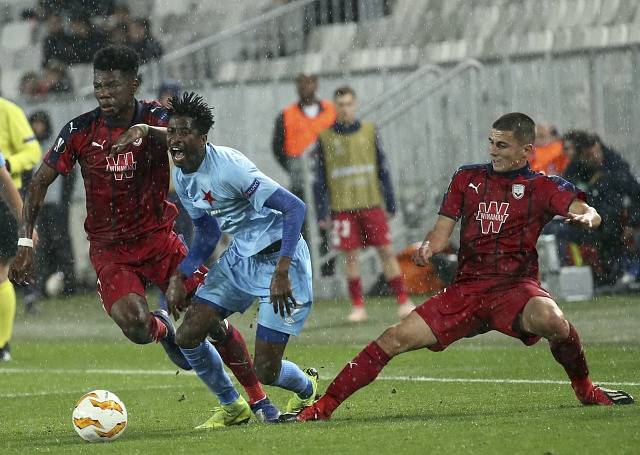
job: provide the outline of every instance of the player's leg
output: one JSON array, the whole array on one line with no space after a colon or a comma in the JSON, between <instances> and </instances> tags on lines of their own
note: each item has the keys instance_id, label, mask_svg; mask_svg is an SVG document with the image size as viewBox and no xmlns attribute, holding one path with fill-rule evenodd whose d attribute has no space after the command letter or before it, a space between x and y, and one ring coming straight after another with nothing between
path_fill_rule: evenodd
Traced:
<instances>
[{"instance_id":1,"label":"player's leg","mask_svg":"<svg viewBox=\"0 0 640 455\"><path fill-rule=\"evenodd\" d=\"M303 371L298 365L291 361L282 359L290 334L258 324L255 345L255 364L256 372L261 382L267 385L275 386L290 391L294 393L287 405L286 412L296 412L313 402L317 389L318 374L316 370L310 369ZM297 315L300 328L306 319L306 315Z\"/></svg>"},{"instance_id":2,"label":"player's leg","mask_svg":"<svg viewBox=\"0 0 640 455\"><path fill-rule=\"evenodd\" d=\"M394 292L398 305L398 314L401 319L405 317L416 308L411 301L405 289L404 279L403 279L398 261L393 251L392 245L388 244L377 247L377 251L383 265L383 272L389 288Z\"/></svg>"},{"instance_id":3,"label":"player's leg","mask_svg":"<svg viewBox=\"0 0 640 455\"><path fill-rule=\"evenodd\" d=\"M413 312L397 324L390 327L379 337L367 346L347 364L331 383L322 397L313 405L304 409L297 417L298 421L329 419L337 407L355 392L374 381L382 370L392 358L405 352L431 346L437 345L438 341L429 325L418 313Z\"/></svg>"},{"instance_id":4,"label":"player's leg","mask_svg":"<svg viewBox=\"0 0 640 455\"><path fill-rule=\"evenodd\" d=\"M249 406L236 390L224 368L223 361L218 352L206 338L210 333L215 337L224 336L225 332L224 318L214 306L207 303L196 297L192 301L187 310L183 321L176 334L176 341L184 355L198 376L219 400L221 407L214 410L213 416L197 428L216 428L244 423L249 420L251 413Z\"/></svg>"},{"instance_id":5,"label":"player's leg","mask_svg":"<svg viewBox=\"0 0 640 455\"><path fill-rule=\"evenodd\" d=\"M7 260L0 258L0 362L11 360L10 347L10 342L13 330L16 306L16 297L13 285L8 279L8 271L9 265Z\"/></svg>"},{"instance_id":6,"label":"player's leg","mask_svg":"<svg viewBox=\"0 0 640 455\"><path fill-rule=\"evenodd\" d=\"M344 251L345 267L345 273L347 278L348 292L351 300L352 308L351 312L348 317L349 322L360 322L366 320L368 316L365 309L365 304L363 296L360 272L359 263L359 248Z\"/></svg>"},{"instance_id":7,"label":"player's leg","mask_svg":"<svg viewBox=\"0 0 640 455\"><path fill-rule=\"evenodd\" d=\"M563 366L570 380L577 397L583 404L608 405L633 403L633 398L625 392L607 390L594 385L589 376L589 372L585 355L579 336L574 326L566 319L558 306L550 297L535 296L529 299L523 310L520 323L523 331L547 338L552 353L557 362Z\"/></svg>"},{"instance_id":8,"label":"player's leg","mask_svg":"<svg viewBox=\"0 0 640 455\"><path fill-rule=\"evenodd\" d=\"M146 300L141 294L131 292L119 298L110 305L109 314L119 327L128 339L137 344L147 344L155 341L159 341L166 337L168 329L164 321L150 313ZM103 283L101 288L104 289Z\"/></svg>"}]
</instances>

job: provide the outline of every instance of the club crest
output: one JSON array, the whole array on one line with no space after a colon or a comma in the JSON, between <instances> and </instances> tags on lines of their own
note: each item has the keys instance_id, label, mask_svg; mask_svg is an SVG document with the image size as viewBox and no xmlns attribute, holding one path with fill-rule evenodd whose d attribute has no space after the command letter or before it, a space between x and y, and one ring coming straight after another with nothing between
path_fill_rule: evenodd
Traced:
<instances>
[{"instance_id":1,"label":"club crest","mask_svg":"<svg viewBox=\"0 0 640 455\"><path fill-rule=\"evenodd\" d=\"M513 184L512 187L512 194L514 198L519 200L520 199L524 196L525 188L524 184Z\"/></svg>"}]
</instances>

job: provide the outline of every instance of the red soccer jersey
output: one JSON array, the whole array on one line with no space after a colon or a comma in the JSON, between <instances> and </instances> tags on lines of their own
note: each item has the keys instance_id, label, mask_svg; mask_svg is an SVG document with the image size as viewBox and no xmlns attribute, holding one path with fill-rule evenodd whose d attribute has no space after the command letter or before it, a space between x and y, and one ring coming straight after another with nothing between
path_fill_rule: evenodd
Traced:
<instances>
[{"instance_id":1,"label":"red soccer jersey","mask_svg":"<svg viewBox=\"0 0 640 455\"><path fill-rule=\"evenodd\" d=\"M117 156L109 157L108 152L116 140L128 127L116 128L109 125L108 119L101 115L100 108L75 118L63 127L59 135L43 160L60 174L68 174L77 161L80 165L85 187L87 215L85 229L91 242L97 245L104 245L140 239L153 232L171 229L178 210L166 200L169 181L169 165L166 147L147 137L139 143L133 143L121 151ZM136 101L136 111L131 124L144 123L154 126L166 126L168 119L167 111L157 102Z\"/></svg>"},{"instance_id":2,"label":"red soccer jersey","mask_svg":"<svg viewBox=\"0 0 640 455\"><path fill-rule=\"evenodd\" d=\"M528 165L523 169L507 173L495 173L490 164L462 166L454 175L442 203L439 214L456 220L461 219L460 244L456 281L486 279L501 281L522 277L538 279L538 266L536 244L543 227L556 215L566 216L570 205L577 198L584 199L584 194L569 182L557 176L547 176L531 171Z\"/></svg>"}]
</instances>

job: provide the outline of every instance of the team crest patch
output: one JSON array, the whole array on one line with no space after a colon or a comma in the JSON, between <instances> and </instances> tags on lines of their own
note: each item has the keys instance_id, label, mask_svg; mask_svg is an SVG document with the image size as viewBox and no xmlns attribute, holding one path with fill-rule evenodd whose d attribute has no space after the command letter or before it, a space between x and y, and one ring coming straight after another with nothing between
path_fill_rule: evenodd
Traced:
<instances>
[{"instance_id":1,"label":"team crest patch","mask_svg":"<svg viewBox=\"0 0 640 455\"><path fill-rule=\"evenodd\" d=\"M256 178L249 187L244 193L244 196L247 198L254 194L260 185L260 181Z\"/></svg>"},{"instance_id":2,"label":"team crest patch","mask_svg":"<svg viewBox=\"0 0 640 455\"><path fill-rule=\"evenodd\" d=\"M520 199L524 196L525 188L524 184L513 184L512 187L512 194L514 198L519 200Z\"/></svg>"},{"instance_id":3,"label":"team crest patch","mask_svg":"<svg viewBox=\"0 0 640 455\"><path fill-rule=\"evenodd\" d=\"M139 138L137 139L132 142L133 146L138 147L142 144L142 138Z\"/></svg>"}]
</instances>

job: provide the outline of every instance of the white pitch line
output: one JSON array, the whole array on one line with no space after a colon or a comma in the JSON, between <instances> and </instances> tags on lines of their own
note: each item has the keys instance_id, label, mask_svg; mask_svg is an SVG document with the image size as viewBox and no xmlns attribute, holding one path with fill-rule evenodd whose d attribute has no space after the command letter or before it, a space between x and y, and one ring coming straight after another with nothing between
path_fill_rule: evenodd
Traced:
<instances>
[{"instance_id":1,"label":"white pitch line","mask_svg":"<svg viewBox=\"0 0 640 455\"><path fill-rule=\"evenodd\" d=\"M106 375L155 376L176 376L176 370L152 370L130 369L42 369L20 368L0 368L0 374L95 374ZM413 376L381 376L376 380L389 381L424 382L443 383L484 383L507 384L542 384L561 385L568 384L567 380L522 379L496 378L467 378L435 377ZM594 381L598 384L605 385L640 386L640 382L618 381ZM336 373L321 372L323 378L333 378ZM180 371L179 375L195 375L194 371Z\"/></svg>"},{"instance_id":2,"label":"white pitch line","mask_svg":"<svg viewBox=\"0 0 640 455\"><path fill-rule=\"evenodd\" d=\"M35 392L10 393L4 394L0 394L0 398L20 398L42 396L60 395L69 394L79 394L86 393L86 390L80 390L58 390ZM129 387L125 388L118 388L119 392L124 391L140 390L142 389L147 390L151 390L168 389L176 387L175 385L141 385L140 387L136 387L132 388Z\"/></svg>"}]
</instances>

